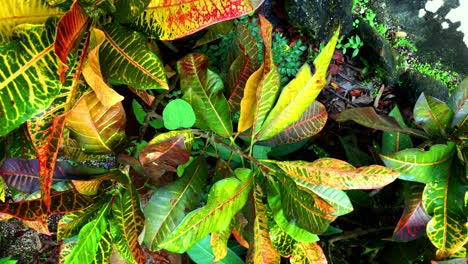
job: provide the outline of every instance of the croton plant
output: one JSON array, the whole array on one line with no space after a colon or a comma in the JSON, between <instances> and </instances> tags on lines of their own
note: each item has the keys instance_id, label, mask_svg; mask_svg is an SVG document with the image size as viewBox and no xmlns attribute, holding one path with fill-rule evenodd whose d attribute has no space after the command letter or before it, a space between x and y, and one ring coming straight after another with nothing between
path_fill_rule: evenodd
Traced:
<instances>
[{"instance_id":1,"label":"croton plant","mask_svg":"<svg viewBox=\"0 0 468 264\"><path fill-rule=\"evenodd\" d=\"M378 116L370 110L340 115L341 120L358 120L374 128L387 130L385 152L380 156L387 166L373 165L357 168L342 160L326 158L309 161L271 158L270 151L281 150L286 154L294 151L292 145L304 142L321 131L327 120L326 108L315 99L327 83L327 71L339 34L337 30L311 66L303 64L296 77L283 87L272 54L272 25L260 15L261 48L257 44L257 40L242 23L230 23L233 19L254 12L263 0L169 0L3 0L0 16L0 159L0 204L1 220L15 218L39 232L50 235L48 220L51 215L61 215L56 236L62 243L59 261L66 263L106 263L115 254L129 263L145 263L149 251L165 250L176 253L187 253L195 262L254 263L280 263L281 258L288 258L291 263L323 263L327 260L318 242L319 236L331 228L330 223L354 210L345 190L381 188L399 178L425 184L424 192L416 185L393 238L406 241L427 231L441 258L459 255L467 241L466 208L466 143L466 83L456 93L449 106L432 98L422 96L415 109L416 121L425 131L405 128L403 123L391 118ZM202 54L178 51L177 60L164 54L178 48L171 43L178 38L192 46L196 39L205 43L217 38L227 28L235 33L227 73L221 74L210 71L208 58ZM429 149L401 149L412 147L411 139L401 133L427 139L437 139ZM142 123L138 139L130 136L126 117L134 114ZM114 166L88 166L113 157ZM228 245L234 241L245 250L237 254ZM148 142L144 141L148 125L156 129ZM133 107L123 108L129 98L134 98Z\"/></svg>"}]
</instances>

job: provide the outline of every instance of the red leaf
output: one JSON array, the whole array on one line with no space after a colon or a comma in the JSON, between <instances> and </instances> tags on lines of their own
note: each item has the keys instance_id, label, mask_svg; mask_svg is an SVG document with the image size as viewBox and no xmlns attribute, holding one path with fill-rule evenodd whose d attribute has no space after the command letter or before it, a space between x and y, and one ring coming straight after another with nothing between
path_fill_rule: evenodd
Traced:
<instances>
[{"instance_id":1,"label":"red leaf","mask_svg":"<svg viewBox=\"0 0 468 264\"><path fill-rule=\"evenodd\" d=\"M65 72L68 70L67 61L68 56L72 49L76 47L81 40L84 33L88 28L90 19L86 14L81 6L76 1L70 10L62 17L57 26L57 32L55 42L54 44L55 52L59 59L61 63L58 70L62 84L65 80Z\"/></svg>"}]
</instances>

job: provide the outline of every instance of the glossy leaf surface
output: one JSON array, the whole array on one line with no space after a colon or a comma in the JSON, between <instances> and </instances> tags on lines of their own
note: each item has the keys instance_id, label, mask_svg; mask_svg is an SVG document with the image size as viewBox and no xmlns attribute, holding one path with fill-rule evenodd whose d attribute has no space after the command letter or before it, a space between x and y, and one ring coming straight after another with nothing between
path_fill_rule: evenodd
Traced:
<instances>
[{"instance_id":1,"label":"glossy leaf surface","mask_svg":"<svg viewBox=\"0 0 468 264\"><path fill-rule=\"evenodd\" d=\"M209 235L199 241L192 247L186 252L195 263L211 263L214 258L214 254L211 248L210 243L210 237ZM228 249L226 257L222 260L215 263L219 264L244 264L244 261L234 252L230 249Z\"/></svg>"},{"instance_id":2,"label":"glossy leaf surface","mask_svg":"<svg viewBox=\"0 0 468 264\"><path fill-rule=\"evenodd\" d=\"M404 149L413 147L411 139L409 136L400 132L394 132L384 131L382 135L382 154L389 154L397 152ZM389 114L389 116L394 118L403 129L407 127L403 120L398 106L395 106Z\"/></svg>"},{"instance_id":3,"label":"glossy leaf surface","mask_svg":"<svg viewBox=\"0 0 468 264\"><path fill-rule=\"evenodd\" d=\"M108 107L102 104L95 95L93 91L85 95L79 100L75 106L67 115L66 122L66 126L71 130L73 135L80 145L86 152L95 153L108 153L112 152L113 148L120 143L125 135L124 130L126 122L125 112L121 103Z\"/></svg>"},{"instance_id":4,"label":"glossy leaf surface","mask_svg":"<svg viewBox=\"0 0 468 264\"><path fill-rule=\"evenodd\" d=\"M231 234L231 229L229 226L229 228L221 232L215 232L211 233L211 235L210 244L214 255L213 262L217 262L223 259L227 256L228 250L228 240Z\"/></svg>"},{"instance_id":5,"label":"glossy leaf surface","mask_svg":"<svg viewBox=\"0 0 468 264\"><path fill-rule=\"evenodd\" d=\"M452 93L450 98L448 104L454 113L453 119L451 123L451 127L458 126L459 128L463 127L466 132L468 128L466 128L468 121L468 78L465 78Z\"/></svg>"},{"instance_id":6,"label":"glossy leaf surface","mask_svg":"<svg viewBox=\"0 0 468 264\"><path fill-rule=\"evenodd\" d=\"M235 171L237 178L229 178L219 181L213 185L209 193L206 206L200 208L188 214L172 233L159 246L170 251L180 253L187 251L191 247L198 241L205 237L208 233L226 230L229 226L233 217L244 205L247 200L252 184L253 179L251 170L245 169L238 169Z\"/></svg>"},{"instance_id":7,"label":"glossy leaf surface","mask_svg":"<svg viewBox=\"0 0 468 264\"><path fill-rule=\"evenodd\" d=\"M446 131L449 127L453 116L453 112L446 103L433 97L425 96L423 92L418 99L415 105L414 110L414 117L416 124L423 128L426 132L426 133L432 137L446 137Z\"/></svg>"},{"instance_id":8,"label":"glossy leaf surface","mask_svg":"<svg viewBox=\"0 0 468 264\"><path fill-rule=\"evenodd\" d=\"M328 263L322 249L318 243L314 242L309 242L307 243L303 242L299 242L295 244L295 248L293 253L290 259L291 264L324 264Z\"/></svg>"},{"instance_id":9,"label":"glossy leaf surface","mask_svg":"<svg viewBox=\"0 0 468 264\"><path fill-rule=\"evenodd\" d=\"M275 248L282 257L290 257L293 251L296 241L290 236L281 229L276 223L276 222L271 219L268 219L269 228L269 232L272 243Z\"/></svg>"},{"instance_id":10,"label":"glossy leaf surface","mask_svg":"<svg viewBox=\"0 0 468 264\"><path fill-rule=\"evenodd\" d=\"M228 137L232 134L232 127L230 107L222 92L223 88L223 83L220 77L208 69L208 61L206 56L199 54L189 54L179 61L177 65L181 80L181 87L183 94L183 99L190 103L194 109L197 119L196 125L204 124L221 136Z\"/></svg>"},{"instance_id":11,"label":"glossy leaf surface","mask_svg":"<svg viewBox=\"0 0 468 264\"><path fill-rule=\"evenodd\" d=\"M428 183L439 178L444 177L449 169L455 152L455 144L452 142L447 142L447 145L439 144L433 146L427 151L415 148L410 149L406 149L396 153L388 155L379 155L386 166L400 173L399 178L404 180L415 181L423 183Z\"/></svg>"},{"instance_id":12,"label":"glossy leaf surface","mask_svg":"<svg viewBox=\"0 0 468 264\"><path fill-rule=\"evenodd\" d=\"M138 19L137 24L153 33L161 40L171 40L185 36L195 32L215 23L234 18L250 13L260 6L263 0L228 0L224 1L214 0L205 1L199 0L175 0L171 1L157 0L152 0L146 8L144 13Z\"/></svg>"},{"instance_id":13,"label":"glossy leaf surface","mask_svg":"<svg viewBox=\"0 0 468 264\"><path fill-rule=\"evenodd\" d=\"M294 179L297 184L304 187L313 192L320 197L326 201L335 208L334 215L339 216L347 214L354 210L351 201L345 192L341 190L321 185L316 185L312 184L296 179ZM306 242L308 241L303 241Z\"/></svg>"},{"instance_id":14,"label":"glossy leaf surface","mask_svg":"<svg viewBox=\"0 0 468 264\"><path fill-rule=\"evenodd\" d=\"M294 179L300 180L311 184L322 185L342 190L359 189L373 189L380 188L394 181L400 174L379 165L374 165L356 168L345 161L331 158L322 158L313 162L297 161L275 161L274 163L280 167L284 172Z\"/></svg>"},{"instance_id":15,"label":"glossy leaf surface","mask_svg":"<svg viewBox=\"0 0 468 264\"><path fill-rule=\"evenodd\" d=\"M147 246L155 252L171 231L172 232L185 216L185 209L192 210L196 209L199 205L200 201L199 195L203 190L208 172L206 162L203 157L199 157L191 162L189 166L185 168L183 176L180 179L158 189L153 195L144 210L147 226L146 224L144 241Z\"/></svg>"}]
</instances>

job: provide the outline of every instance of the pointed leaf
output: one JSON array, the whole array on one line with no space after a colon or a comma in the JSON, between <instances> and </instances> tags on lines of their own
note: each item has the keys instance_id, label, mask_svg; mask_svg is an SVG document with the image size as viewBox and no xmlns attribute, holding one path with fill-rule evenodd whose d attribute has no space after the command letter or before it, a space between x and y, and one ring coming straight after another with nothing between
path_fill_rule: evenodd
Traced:
<instances>
[{"instance_id":1,"label":"pointed leaf","mask_svg":"<svg viewBox=\"0 0 468 264\"><path fill-rule=\"evenodd\" d=\"M429 238L434 245L438 248L436 257L440 259L449 257L461 249L468 241L468 236L467 219L463 209L463 202L466 196L467 188L466 184L462 183L460 179L464 174L464 167L455 162L454 165L446 171L445 177L441 177L427 184L424 190L422 199L423 205L427 212L432 218L427 225L426 231Z\"/></svg>"},{"instance_id":2,"label":"pointed leaf","mask_svg":"<svg viewBox=\"0 0 468 264\"><path fill-rule=\"evenodd\" d=\"M230 227L225 230L220 232L213 232L211 235L210 243L214 256L212 262L217 262L224 259L227 255L228 251L228 240L231 234L231 230Z\"/></svg>"},{"instance_id":3,"label":"pointed leaf","mask_svg":"<svg viewBox=\"0 0 468 264\"><path fill-rule=\"evenodd\" d=\"M3 178L4 177L0 177L0 202L4 203L5 202L5 198L6 190L7 186Z\"/></svg>"},{"instance_id":4,"label":"pointed leaf","mask_svg":"<svg viewBox=\"0 0 468 264\"><path fill-rule=\"evenodd\" d=\"M170 1L152 0L146 8L144 13L140 16L136 23L140 27L147 29L154 34L161 40L173 40L193 33L215 23L231 19L253 12L264 1L260 0L233 0L219 1L215 0L205 1L198 0L190 1Z\"/></svg>"},{"instance_id":5,"label":"pointed leaf","mask_svg":"<svg viewBox=\"0 0 468 264\"><path fill-rule=\"evenodd\" d=\"M446 131L449 127L453 116L453 112L446 103L435 98L430 96L425 96L423 92L418 99L415 105L414 110L414 117L416 124L423 128L426 132L426 133L432 137L447 137Z\"/></svg>"},{"instance_id":6,"label":"pointed leaf","mask_svg":"<svg viewBox=\"0 0 468 264\"><path fill-rule=\"evenodd\" d=\"M318 243L314 242L300 242L296 243L294 251L290 259L291 264L324 264L328 263L322 249Z\"/></svg>"},{"instance_id":7,"label":"pointed leaf","mask_svg":"<svg viewBox=\"0 0 468 264\"><path fill-rule=\"evenodd\" d=\"M80 99L72 110L67 114L66 123L67 127L72 131L72 134L75 138L86 151L92 153L110 153L114 147L120 143L125 135L125 131L124 131L126 120L125 112L121 103L119 103L110 107L107 107L100 103L94 92L91 92L86 94Z\"/></svg>"},{"instance_id":8,"label":"pointed leaf","mask_svg":"<svg viewBox=\"0 0 468 264\"><path fill-rule=\"evenodd\" d=\"M208 195L207 205L189 213L171 234L159 246L170 251L178 253L184 252L208 234L212 232L222 231L229 227L231 220L236 213L243 207L247 200L252 184L253 179L251 170L246 169L238 169L235 171L237 178L230 178L219 181L213 185Z\"/></svg>"},{"instance_id":9,"label":"pointed leaf","mask_svg":"<svg viewBox=\"0 0 468 264\"><path fill-rule=\"evenodd\" d=\"M125 190L125 192L121 193L117 196L113 205L112 210L115 221L114 221L120 229L123 239L127 244L134 258L137 263L145 263L145 255L138 241L139 236L143 230L145 224L145 220L140 208L140 200L136 191L132 185L130 188Z\"/></svg>"},{"instance_id":10,"label":"pointed leaf","mask_svg":"<svg viewBox=\"0 0 468 264\"><path fill-rule=\"evenodd\" d=\"M295 122L283 129L280 133L265 141L261 142L261 144L267 144L273 146L283 145L287 144L291 144L311 137L317 134L322 130L326 123L328 116L324 105L317 101L314 101L305 111L299 119Z\"/></svg>"},{"instance_id":11,"label":"pointed leaf","mask_svg":"<svg viewBox=\"0 0 468 264\"><path fill-rule=\"evenodd\" d=\"M268 219L269 228L269 232L272 243L275 248L282 257L290 257L293 251L296 241L279 227L276 222L271 219Z\"/></svg>"},{"instance_id":12,"label":"pointed leaf","mask_svg":"<svg viewBox=\"0 0 468 264\"><path fill-rule=\"evenodd\" d=\"M289 178L285 175L279 175L278 179L280 180L279 190L284 214L289 222L295 224L299 227L305 229L310 232L316 234L320 234L325 231L330 222L334 221L337 217L333 215L335 209L324 200L306 189L300 188Z\"/></svg>"},{"instance_id":13,"label":"pointed leaf","mask_svg":"<svg viewBox=\"0 0 468 264\"><path fill-rule=\"evenodd\" d=\"M113 245L116 250L117 250L118 254L117 259L125 262L131 264L138 264L133 256L128 244L127 243L120 229L114 221L109 221L109 229L111 233L113 240Z\"/></svg>"},{"instance_id":14,"label":"pointed leaf","mask_svg":"<svg viewBox=\"0 0 468 264\"><path fill-rule=\"evenodd\" d=\"M16 37L13 41L0 45L0 125L1 129L0 136L4 136L23 123L49 106L56 96L60 93L61 87L61 83L56 74L57 70L57 63L53 51L54 26L52 22L45 25L33 25L29 24L21 25L16 27L14 33Z\"/></svg>"},{"instance_id":15,"label":"pointed leaf","mask_svg":"<svg viewBox=\"0 0 468 264\"><path fill-rule=\"evenodd\" d=\"M396 132L400 132L409 135L422 138L429 138L423 131L414 129L406 128L402 128L394 118L385 116L378 115L373 107L361 107L357 108L348 109L340 113L336 121L341 122L349 121L353 121L361 125L371 128L385 131Z\"/></svg>"},{"instance_id":16,"label":"pointed leaf","mask_svg":"<svg viewBox=\"0 0 468 264\"><path fill-rule=\"evenodd\" d=\"M384 131L382 135L382 154L389 154L394 153L407 148L412 148L413 146L411 139L408 135L403 134L400 132L392 132ZM395 106L389 114L389 116L393 117L403 129L407 127L403 120L398 106Z\"/></svg>"},{"instance_id":17,"label":"pointed leaf","mask_svg":"<svg viewBox=\"0 0 468 264\"><path fill-rule=\"evenodd\" d=\"M69 53L75 48L76 48L81 41L83 36L88 29L91 20L77 1L73 3L71 8L60 20L57 26L57 31L55 40L54 45L54 49L55 53L60 61L58 73L63 84L65 81L65 73L68 69L67 61Z\"/></svg>"},{"instance_id":18,"label":"pointed leaf","mask_svg":"<svg viewBox=\"0 0 468 264\"><path fill-rule=\"evenodd\" d=\"M315 61L316 71L312 77L310 68L308 64L304 64L299 70L295 78L284 87L276 104L267 117L260 130L258 137L261 140L267 140L280 133L287 127L299 120L304 113L314 101L326 84L326 73L334 52L339 34L339 28L333 36L324 49L319 55Z\"/></svg>"},{"instance_id":19,"label":"pointed leaf","mask_svg":"<svg viewBox=\"0 0 468 264\"><path fill-rule=\"evenodd\" d=\"M405 195L405 207L401 217L394 231L392 239L396 241L410 241L416 239L425 234L426 224L429 222L430 218L427 214L422 205L422 193L424 186L417 184L413 184L406 189L407 192L410 192Z\"/></svg>"},{"instance_id":20,"label":"pointed leaf","mask_svg":"<svg viewBox=\"0 0 468 264\"><path fill-rule=\"evenodd\" d=\"M386 166L400 173L399 178L404 180L421 182L422 183L428 183L445 175L449 169L455 152L455 144L452 142L447 142L447 145L439 144L433 146L427 151L415 148L408 149L389 155L379 155Z\"/></svg>"},{"instance_id":21,"label":"pointed leaf","mask_svg":"<svg viewBox=\"0 0 468 264\"><path fill-rule=\"evenodd\" d=\"M143 211L146 219L147 224L145 230L144 242L151 250L156 251L161 243L175 228L181 222L185 215L187 210L194 210L199 206L200 200L199 195L204 189L206 178L208 174L206 161L203 157L199 157L191 162L189 166L185 168L183 176L178 180L158 189L153 195Z\"/></svg>"},{"instance_id":22,"label":"pointed leaf","mask_svg":"<svg viewBox=\"0 0 468 264\"><path fill-rule=\"evenodd\" d=\"M140 33L133 31L129 31L116 23L105 25L104 30L106 40L100 48L100 64L106 66L102 69L103 75L107 77L109 81L121 84L127 84L133 88L142 90L149 89L168 89L165 70L163 65L159 58L151 51L147 44L147 38Z\"/></svg>"},{"instance_id":23,"label":"pointed leaf","mask_svg":"<svg viewBox=\"0 0 468 264\"><path fill-rule=\"evenodd\" d=\"M182 92L184 92L183 99L190 103L194 109L197 119L196 126L202 124L208 127L218 134L225 137L230 137L232 133L232 125L230 108L227 101L222 93L223 87L222 81L218 75L208 69L208 61L206 56L199 54L189 54L177 63L177 68L180 75Z\"/></svg>"},{"instance_id":24,"label":"pointed leaf","mask_svg":"<svg viewBox=\"0 0 468 264\"><path fill-rule=\"evenodd\" d=\"M333 215L339 216L347 214L354 210L351 201L345 192L341 190L321 185L314 185L298 179L294 179L297 184L306 188L313 192L326 201L336 209ZM305 242L310 242L308 241L302 241Z\"/></svg>"},{"instance_id":25,"label":"pointed leaf","mask_svg":"<svg viewBox=\"0 0 468 264\"><path fill-rule=\"evenodd\" d=\"M111 256L113 247L112 248L112 244L113 240L108 226L105 231L98 243L98 249L92 263L97 264L105 263L109 263L109 260Z\"/></svg>"},{"instance_id":26,"label":"pointed leaf","mask_svg":"<svg viewBox=\"0 0 468 264\"><path fill-rule=\"evenodd\" d=\"M313 162L297 161L275 161L275 164L279 166L284 172L294 179L300 180L311 184L322 185L342 190L357 189L373 189L380 188L394 181L400 174L379 165L374 165L356 168L345 161L331 158L322 158Z\"/></svg>"},{"instance_id":27,"label":"pointed leaf","mask_svg":"<svg viewBox=\"0 0 468 264\"><path fill-rule=\"evenodd\" d=\"M450 97L448 102L449 106L454 112L454 117L451 123L452 128L456 126L460 128L467 126L468 120L468 78L465 78L452 93Z\"/></svg>"},{"instance_id":28,"label":"pointed leaf","mask_svg":"<svg viewBox=\"0 0 468 264\"><path fill-rule=\"evenodd\" d=\"M255 185L255 189L253 192L254 206L255 210L254 231L253 246L250 253L253 261L252 263L263 263L267 264L280 263L280 255L273 246L270 237L269 233L267 220L266 215L266 208L263 202L263 192L260 185Z\"/></svg>"},{"instance_id":29,"label":"pointed leaf","mask_svg":"<svg viewBox=\"0 0 468 264\"><path fill-rule=\"evenodd\" d=\"M258 69L252 73L246 82L245 88L243 91L243 96L240 103L240 116L238 124L238 132L242 132L248 129L252 126L254 118L254 112L251 110L254 109L256 105L256 91L258 84L261 80L263 73L263 65Z\"/></svg>"}]
</instances>

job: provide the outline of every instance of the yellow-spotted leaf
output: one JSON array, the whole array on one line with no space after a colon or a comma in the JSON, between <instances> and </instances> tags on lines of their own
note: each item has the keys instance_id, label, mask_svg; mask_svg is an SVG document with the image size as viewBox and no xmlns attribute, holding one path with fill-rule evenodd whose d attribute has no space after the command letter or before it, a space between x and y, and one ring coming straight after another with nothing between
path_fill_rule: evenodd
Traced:
<instances>
[{"instance_id":1,"label":"yellow-spotted leaf","mask_svg":"<svg viewBox=\"0 0 468 264\"><path fill-rule=\"evenodd\" d=\"M250 13L260 6L263 0L177 0L168 1L160 0L152 0L146 8L144 12L137 20L136 25L149 31L158 37L162 40L171 40L185 36L195 32L213 24L238 17Z\"/></svg>"},{"instance_id":2,"label":"yellow-spotted leaf","mask_svg":"<svg viewBox=\"0 0 468 264\"><path fill-rule=\"evenodd\" d=\"M293 251L296 241L290 236L281 229L274 220L269 217L268 218L268 223L270 238L272 242L273 245L279 254L283 257L290 257Z\"/></svg>"},{"instance_id":3,"label":"yellow-spotted leaf","mask_svg":"<svg viewBox=\"0 0 468 264\"><path fill-rule=\"evenodd\" d=\"M183 253L193 246L197 242L205 237L210 233L215 232L219 232L227 229L230 225L232 219L237 212L243 207L247 200L252 185L253 179L252 172L248 169L236 169L235 173L237 177L224 179L215 183L212 187L208 195L207 204L203 207L189 213L175 229L158 247L177 253Z\"/></svg>"},{"instance_id":4,"label":"yellow-spotted leaf","mask_svg":"<svg viewBox=\"0 0 468 264\"><path fill-rule=\"evenodd\" d=\"M44 1L38 0L32 0L28 1L20 0L2 0L2 7L0 10L0 43L5 42L12 39L13 33L13 28L18 25L23 24L38 24L42 23L52 16L60 16L64 14L57 8L53 8L47 5Z\"/></svg>"},{"instance_id":5,"label":"yellow-spotted leaf","mask_svg":"<svg viewBox=\"0 0 468 264\"><path fill-rule=\"evenodd\" d=\"M106 76L111 83L125 84L139 90L154 89L168 89L166 74L163 63L151 50L148 46L147 39L143 34L129 30L115 23L105 25L104 30L106 39L100 48L99 53L99 60L101 65L106 65L101 69L104 76Z\"/></svg>"},{"instance_id":6,"label":"yellow-spotted leaf","mask_svg":"<svg viewBox=\"0 0 468 264\"><path fill-rule=\"evenodd\" d=\"M68 114L66 120L66 125L72 132L73 137L77 140L81 147L85 149L85 151L92 153L110 153L114 147L120 143L125 135L125 131L124 131L126 120L125 112L121 103L108 107L104 106L96 97L94 91L86 94L80 99L72 110Z\"/></svg>"},{"instance_id":7,"label":"yellow-spotted leaf","mask_svg":"<svg viewBox=\"0 0 468 264\"><path fill-rule=\"evenodd\" d=\"M394 181L399 175L398 173L379 165L373 165L356 168L350 164L341 160L330 158L322 158L313 162L297 161L275 161L274 163L293 179L303 181L307 183L326 186L342 190L359 189L373 189L380 188Z\"/></svg>"},{"instance_id":8,"label":"yellow-spotted leaf","mask_svg":"<svg viewBox=\"0 0 468 264\"><path fill-rule=\"evenodd\" d=\"M223 259L227 256L228 250L228 240L231 234L231 231L230 226L229 228L223 231L217 232L213 232L211 235L210 243L214 256L212 262L217 262Z\"/></svg>"},{"instance_id":9,"label":"yellow-spotted leaf","mask_svg":"<svg viewBox=\"0 0 468 264\"><path fill-rule=\"evenodd\" d=\"M290 259L291 264L324 264L328 263L325 255L324 254L322 249L318 243L314 242L299 242L295 244L294 251Z\"/></svg>"},{"instance_id":10,"label":"yellow-spotted leaf","mask_svg":"<svg viewBox=\"0 0 468 264\"><path fill-rule=\"evenodd\" d=\"M253 192L254 205L255 213L255 218L253 226L254 237L253 241L253 245L250 249L249 255L252 260L252 263L262 263L269 264L280 263L280 256L274 247L270 238L267 219L266 214L266 209L265 205L263 201L263 192L260 185L255 185L255 189Z\"/></svg>"},{"instance_id":11,"label":"yellow-spotted leaf","mask_svg":"<svg viewBox=\"0 0 468 264\"><path fill-rule=\"evenodd\" d=\"M449 169L456 150L454 142L447 142L447 145L443 144L432 145L429 150L420 149L416 148L406 149L399 152L387 155L379 155L387 167L395 170L400 173L399 178L404 180L421 182L422 183L428 183L445 175Z\"/></svg>"},{"instance_id":12,"label":"yellow-spotted leaf","mask_svg":"<svg viewBox=\"0 0 468 264\"><path fill-rule=\"evenodd\" d=\"M223 88L223 83L220 77L215 73L208 69L208 60L206 56L201 54L189 54L179 61L177 66L181 81L181 89L183 93L183 99L191 104L196 114L196 126L203 128L207 126L219 135L226 137L230 137L232 133L232 125L230 108L228 103L222 92Z\"/></svg>"},{"instance_id":13,"label":"yellow-spotted leaf","mask_svg":"<svg viewBox=\"0 0 468 264\"><path fill-rule=\"evenodd\" d=\"M311 74L311 70L308 64L303 65L294 79L283 89L275 106L271 111L262 126L257 137L261 140L267 140L278 134L290 125L298 121L306 110L314 101L326 84L326 73L335 49L339 34L339 28L315 61L315 66L316 70L314 75Z\"/></svg>"},{"instance_id":14,"label":"yellow-spotted leaf","mask_svg":"<svg viewBox=\"0 0 468 264\"><path fill-rule=\"evenodd\" d=\"M437 253L437 259L444 259L449 257L461 249L468 241L468 226L466 214L458 201L463 201L466 199L467 185L461 181L465 174L465 168L456 162L454 162L450 169L446 171L445 177L441 177L432 182L428 183L424 189L422 199L423 205L427 212L432 218L428 223L426 229L427 235L433 244L438 248Z\"/></svg>"},{"instance_id":15,"label":"yellow-spotted leaf","mask_svg":"<svg viewBox=\"0 0 468 264\"><path fill-rule=\"evenodd\" d=\"M15 39L7 43L0 45L0 128L0 136L4 136L17 127L35 115L47 108L61 91L61 83L56 73L58 68L56 59L53 50L53 45L55 30L55 24L51 21L45 25L36 25L26 24L17 26L14 30ZM1 10L5 10L3 6Z\"/></svg>"}]
</instances>

